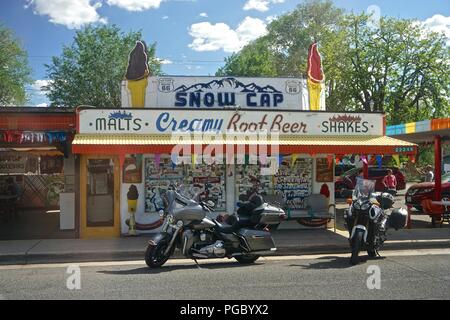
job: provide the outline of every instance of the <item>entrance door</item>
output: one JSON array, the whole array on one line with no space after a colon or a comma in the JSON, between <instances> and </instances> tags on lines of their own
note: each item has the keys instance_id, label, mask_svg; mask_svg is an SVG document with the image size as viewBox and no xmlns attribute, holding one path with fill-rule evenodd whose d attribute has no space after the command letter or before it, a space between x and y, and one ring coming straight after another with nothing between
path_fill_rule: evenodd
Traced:
<instances>
[{"instance_id":1,"label":"entrance door","mask_svg":"<svg viewBox=\"0 0 450 320\"><path fill-rule=\"evenodd\" d=\"M80 227L80 234L81 238L97 238L120 237L120 213L119 190L120 174L118 158L113 156L99 156L83 155L81 159L81 173L80 182L81 186Z\"/></svg>"}]
</instances>

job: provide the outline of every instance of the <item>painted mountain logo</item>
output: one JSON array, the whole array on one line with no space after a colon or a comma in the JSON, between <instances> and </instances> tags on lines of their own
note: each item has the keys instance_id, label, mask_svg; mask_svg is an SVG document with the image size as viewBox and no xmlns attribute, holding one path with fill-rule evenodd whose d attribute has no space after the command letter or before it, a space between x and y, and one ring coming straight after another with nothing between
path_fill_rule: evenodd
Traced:
<instances>
[{"instance_id":1,"label":"painted mountain logo","mask_svg":"<svg viewBox=\"0 0 450 320\"><path fill-rule=\"evenodd\" d=\"M232 91L239 92L270 93L282 93L278 90L273 87L274 86L267 85L263 87L259 86L253 82L248 84L245 84L232 77L228 77L220 80L213 80L207 83L198 83L187 87L184 85L178 87L173 91L182 92L203 92L207 90L214 90L227 89L228 92L230 88L235 90Z\"/></svg>"},{"instance_id":2,"label":"painted mountain logo","mask_svg":"<svg viewBox=\"0 0 450 320\"><path fill-rule=\"evenodd\" d=\"M260 86L253 82L246 84L232 77L228 77L218 80L216 79L208 82L198 83L188 86L182 85L174 89L175 95L175 106L180 107L205 107L209 108L216 107L236 106L255 107L276 107L285 100L281 91L270 85Z\"/></svg>"}]
</instances>

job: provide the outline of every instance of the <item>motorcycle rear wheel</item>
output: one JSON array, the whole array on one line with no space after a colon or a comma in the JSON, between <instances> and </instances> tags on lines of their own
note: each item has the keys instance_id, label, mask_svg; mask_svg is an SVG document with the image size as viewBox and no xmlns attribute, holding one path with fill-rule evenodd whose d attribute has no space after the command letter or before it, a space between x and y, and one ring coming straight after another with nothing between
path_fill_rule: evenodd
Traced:
<instances>
[{"instance_id":1,"label":"motorcycle rear wheel","mask_svg":"<svg viewBox=\"0 0 450 320\"><path fill-rule=\"evenodd\" d=\"M235 258L239 263L244 264L250 264L255 262L261 256L249 254L245 254L247 255L235 256Z\"/></svg>"},{"instance_id":2,"label":"motorcycle rear wheel","mask_svg":"<svg viewBox=\"0 0 450 320\"><path fill-rule=\"evenodd\" d=\"M165 264L169 258L172 252L168 252L170 253L166 255L164 253L167 248L168 244L166 241L161 241L163 242L159 242L156 246L150 245L147 247L145 255L145 261L148 267L153 268L158 268Z\"/></svg>"},{"instance_id":3,"label":"motorcycle rear wheel","mask_svg":"<svg viewBox=\"0 0 450 320\"><path fill-rule=\"evenodd\" d=\"M357 229L355 234L353 238L352 239L352 243L351 247L352 249L350 262L353 266L359 263L359 252L360 252L363 240L363 235L364 231L362 230Z\"/></svg>"}]
</instances>

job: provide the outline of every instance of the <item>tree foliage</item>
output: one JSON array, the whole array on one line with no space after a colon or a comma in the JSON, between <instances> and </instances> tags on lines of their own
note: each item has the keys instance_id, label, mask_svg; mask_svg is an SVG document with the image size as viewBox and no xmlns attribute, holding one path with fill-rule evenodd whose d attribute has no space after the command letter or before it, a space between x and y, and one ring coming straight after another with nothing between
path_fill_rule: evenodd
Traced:
<instances>
[{"instance_id":1,"label":"tree foliage","mask_svg":"<svg viewBox=\"0 0 450 320\"><path fill-rule=\"evenodd\" d=\"M28 65L28 59L26 51L22 49L21 45L10 30L4 26L0 24L0 105L15 105L24 104L27 100L25 86L31 83L31 70Z\"/></svg>"},{"instance_id":2,"label":"tree foliage","mask_svg":"<svg viewBox=\"0 0 450 320\"><path fill-rule=\"evenodd\" d=\"M136 41L141 40L141 32L122 33L118 27L114 26L89 26L77 32L71 45L63 47L62 54L58 57L52 57L52 64L46 65L48 77L50 81L47 94L52 106L67 106L90 105L98 107L120 107L121 95L120 85L125 73L128 62L128 56ZM149 68L152 75L160 74L160 63L155 56L156 44L148 45Z\"/></svg>"},{"instance_id":3,"label":"tree foliage","mask_svg":"<svg viewBox=\"0 0 450 320\"><path fill-rule=\"evenodd\" d=\"M311 0L297 6L295 10L280 17L269 24L267 35L254 41L225 60L225 65L217 71L217 75L260 76L301 76L305 74L308 47L314 41L318 41L324 69L328 110L382 111L386 113L389 124L450 116L449 98L450 94L450 50L445 35L430 32L422 25L416 21L384 17L380 18L379 25L371 23L371 17L364 14L346 14L327 0Z\"/></svg>"}]
</instances>

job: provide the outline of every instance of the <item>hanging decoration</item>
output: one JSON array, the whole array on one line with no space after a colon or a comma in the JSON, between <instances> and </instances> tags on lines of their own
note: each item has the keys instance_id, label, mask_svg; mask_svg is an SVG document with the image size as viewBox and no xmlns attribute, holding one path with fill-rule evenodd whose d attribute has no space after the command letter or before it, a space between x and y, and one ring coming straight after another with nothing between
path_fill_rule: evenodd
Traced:
<instances>
[{"instance_id":1,"label":"hanging decoration","mask_svg":"<svg viewBox=\"0 0 450 320\"><path fill-rule=\"evenodd\" d=\"M155 154L155 165L158 169L160 167L161 159L161 154L157 153L159 154Z\"/></svg>"},{"instance_id":2,"label":"hanging decoration","mask_svg":"<svg viewBox=\"0 0 450 320\"><path fill-rule=\"evenodd\" d=\"M278 157L278 166L280 167L282 164L283 159L283 155L281 154L279 154Z\"/></svg>"},{"instance_id":3,"label":"hanging decoration","mask_svg":"<svg viewBox=\"0 0 450 320\"><path fill-rule=\"evenodd\" d=\"M361 161L362 161L364 165L368 165L368 160L366 156L365 155L361 155Z\"/></svg>"},{"instance_id":4,"label":"hanging decoration","mask_svg":"<svg viewBox=\"0 0 450 320\"><path fill-rule=\"evenodd\" d=\"M259 160L261 165L266 165L267 163L267 153L261 153L259 156Z\"/></svg>"},{"instance_id":5,"label":"hanging decoration","mask_svg":"<svg viewBox=\"0 0 450 320\"><path fill-rule=\"evenodd\" d=\"M291 159L291 167L292 167L294 166L296 161L298 158L298 154L292 154Z\"/></svg>"},{"instance_id":6,"label":"hanging decoration","mask_svg":"<svg viewBox=\"0 0 450 320\"><path fill-rule=\"evenodd\" d=\"M334 158L334 155L327 155L327 160L329 169L331 167L332 167L333 162Z\"/></svg>"},{"instance_id":7,"label":"hanging decoration","mask_svg":"<svg viewBox=\"0 0 450 320\"><path fill-rule=\"evenodd\" d=\"M383 156L381 155L377 155L375 156L378 167L379 168L383 167L382 166L382 162Z\"/></svg>"},{"instance_id":8,"label":"hanging decoration","mask_svg":"<svg viewBox=\"0 0 450 320\"><path fill-rule=\"evenodd\" d=\"M192 169L195 169L196 165L197 156L194 152L191 156L191 161Z\"/></svg>"},{"instance_id":9,"label":"hanging decoration","mask_svg":"<svg viewBox=\"0 0 450 320\"><path fill-rule=\"evenodd\" d=\"M172 161L171 166L173 171L174 170L176 166L177 160L177 155L175 154L171 154L171 163Z\"/></svg>"},{"instance_id":10,"label":"hanging decoration","mask_svg":"<svg viewBox=\"0 0 450 320\"><path fill-rule=\"evenodd\" d=\"M51 144L56 142L63 143L67 141L67 132L47 132L31 131L9 130L5 130L0 133L0 140L4 142L11 143L24 144L43 143L47 143Z\"/></svg>"},{"instance_id":11,"label":"hanging decoration","mask_svg":"<svg viewBox=\"0 0 450 320\"><path fill-rule=\"evenodd\" d=\"M416 159L415 155L409 155L409 158L410 162L414 164L415 162L416 164Z\"/></svg>"},{"instance_id":12,"label":"hanging decoration","mask_svg":"<svg viewBox=\"0 0 450 320\"><path fill-rule=\"evenodd\" d=\"M397 167L401 166L400 165L400 161L399 156L398 154L394 154L393 156L392 154L392 157L396 163Z\"/></svg>"}]
</instances>

